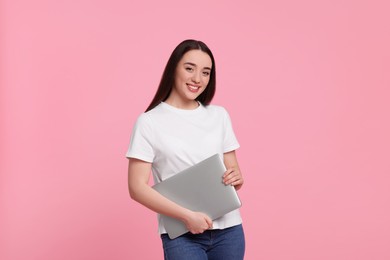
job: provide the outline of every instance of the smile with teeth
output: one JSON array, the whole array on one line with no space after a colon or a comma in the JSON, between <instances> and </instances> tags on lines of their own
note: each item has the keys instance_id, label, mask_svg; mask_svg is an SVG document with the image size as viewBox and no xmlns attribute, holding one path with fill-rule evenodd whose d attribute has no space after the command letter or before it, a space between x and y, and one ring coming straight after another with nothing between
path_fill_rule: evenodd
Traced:
<instances>
[{"instance_id":1,"label":"smile with teeth","mask_svg":"<svg viewBox=\"0 0 390 260\"><path fill-rule=\"evenodd\" d=\"M189 84L187 84L188 88L191 92L197 92L200 88L200 86L196 86Z\"/></svg>"}]
</instances>

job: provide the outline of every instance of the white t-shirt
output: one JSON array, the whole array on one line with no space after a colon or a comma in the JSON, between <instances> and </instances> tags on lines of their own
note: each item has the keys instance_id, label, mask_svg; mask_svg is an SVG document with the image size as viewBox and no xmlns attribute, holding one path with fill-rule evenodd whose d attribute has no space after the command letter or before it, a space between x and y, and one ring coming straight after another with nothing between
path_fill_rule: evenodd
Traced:
<instances>
[{"instance_id":1,"label":"white t-shirt","mask_svg":"<svg viewBox=\"0 0 390 260\"><path fill-rule=\"evenodd\" d=\"M158 183L191 166L217 153L223 158L223 153L229 152L239 148L239 144L236 139L228 113L223 107L212 105L204 106L200 104L196 109L190 110L179 109L162 101L158 106L147 112L140 115L137 120L133 129L131 140L126 156L129 158L135 158L152 163L152 170L154 182ZM213 221L213 229L221 229L240 224L242 222L239 210L237 209ZM159 234L166 233L159 216Z\"/></svg>"}]
</instances>

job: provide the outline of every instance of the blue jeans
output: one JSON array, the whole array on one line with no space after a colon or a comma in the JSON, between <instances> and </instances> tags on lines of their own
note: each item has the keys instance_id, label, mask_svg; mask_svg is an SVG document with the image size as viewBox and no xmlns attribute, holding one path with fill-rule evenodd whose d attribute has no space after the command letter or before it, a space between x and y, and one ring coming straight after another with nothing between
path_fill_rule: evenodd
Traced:
<instances>
[{"instance_id":1,"label":"blue jeans","mask_svg":"<svg viewBox=\"0 0 390 260\"><path fill-rule=\"evenodd\" d=\"M181 236L174 239L170 239L167 234L162 234L161 236L164 252L164 260L181 260L185 259L196 260L241 260L244 258L245 246L245 239L242 224L225 229L207 230L203 233L194 235L189 232Z\"/></svg>"}]
</instances>

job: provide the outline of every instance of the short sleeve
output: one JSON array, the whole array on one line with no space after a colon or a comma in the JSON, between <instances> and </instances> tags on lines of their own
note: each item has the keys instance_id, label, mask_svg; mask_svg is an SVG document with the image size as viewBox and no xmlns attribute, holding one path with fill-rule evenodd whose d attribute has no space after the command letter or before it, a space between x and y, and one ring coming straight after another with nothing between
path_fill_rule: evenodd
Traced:
<instances>
[{"instance_id":1,"label":"short sleeve","mask_svg":"<svg viewBox=\"0 0 390 260\"><path fill-rule=\"evenodd\" d=\"M146 113L142 113L138 118L133 128L129 147L125 157L130 158L134 158L142 160L148 162L153 162L154 157L153 140L153 130L152 125L150 119Z\"/></svg>"},{"instance_id":2,"label":"short sleeve","mask_svg":"<svg viewBox=\"0 0 390 260\"><path fill-rule=\"evenodd\" d=\"M238 149L240 146L235 135L232 125L230 117L227 111L224 108L224 124L225 134L223 144L223 151L224 153L232 151Z\"/></svg>"}]
</instances>

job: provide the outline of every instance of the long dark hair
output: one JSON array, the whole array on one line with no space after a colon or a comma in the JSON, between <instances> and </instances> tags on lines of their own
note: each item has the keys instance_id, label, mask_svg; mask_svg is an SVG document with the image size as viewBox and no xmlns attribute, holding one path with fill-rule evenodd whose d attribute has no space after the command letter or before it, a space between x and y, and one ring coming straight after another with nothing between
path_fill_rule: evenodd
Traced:
<instances>
[{"instance_id":1,"label":"long dark hair","mask_svg":"<svg viewBox=\"0 0 390 260\"><path fill-rule=\"evenodd\" d=\"M210 56L212 63L209 82L206 88L196 99L204 105L208 105L211 101L215 93L216 85L215 61L213 55L211 51L206 44L200 41L189 39L182 42L175 48L170 57L164 70L159 86L155 95L152 101L148 107L145 112L149 111L155 107L161 102L166 100L169 96L174 85L176 67L179 62L182 58L185 53L191 50L200 50L206 53Z\"/></svg>"}]
</instances>

